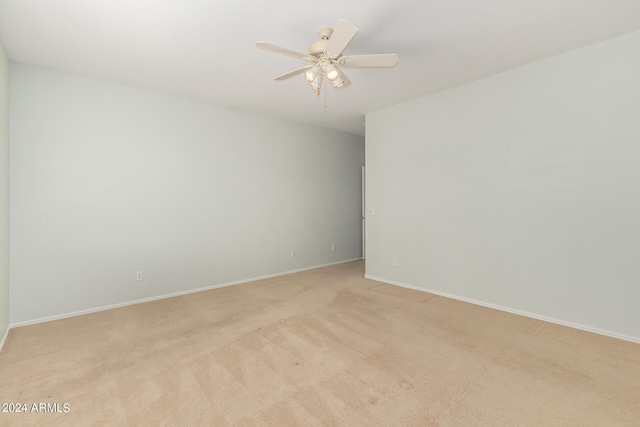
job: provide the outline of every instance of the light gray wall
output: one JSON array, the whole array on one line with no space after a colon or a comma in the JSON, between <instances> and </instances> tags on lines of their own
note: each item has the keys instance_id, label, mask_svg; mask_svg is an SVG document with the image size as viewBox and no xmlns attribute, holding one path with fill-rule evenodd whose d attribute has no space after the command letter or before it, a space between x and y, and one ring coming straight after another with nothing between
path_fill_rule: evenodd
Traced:
<instances>
[{"instance_id":1,"label":"light gray wall","mask_svg":"<svg viewBox=\"0 0 640 427\"><path fill-rule=\"evenodd\" d=\"M8 329L9 323L9 62L2 44L0 41L0 348L2 347L3 339Z\"/></svg>"},{"instance_id":2,"label":"light gray wall","mask_svg":"<svg viewBox=\"0 0 640 427\"><path fill-rule=\"evenodd\" d=\"M20 64L11 64L11 210L12 220L11 323L21 323L131 301L227 283L361 257L361 167L364 163L364 137L225 109ZM144 281L136 282L137 270L144 271Z\"/></svg>"},{"instance_id":3,"label":"light gray wall","mask_svg":"<svg viewBox=\"0 0 640 427\"><path fill-rule=\"evenodd\" d=\"M439 93L366 115L367 208L375 208L376 215L367 217L366 276L434 291L574 325L628 339L640 340L640 70L640 31ZM392 267L392 258L398 258L398 267Z\"/></svg>"}]
</instances>

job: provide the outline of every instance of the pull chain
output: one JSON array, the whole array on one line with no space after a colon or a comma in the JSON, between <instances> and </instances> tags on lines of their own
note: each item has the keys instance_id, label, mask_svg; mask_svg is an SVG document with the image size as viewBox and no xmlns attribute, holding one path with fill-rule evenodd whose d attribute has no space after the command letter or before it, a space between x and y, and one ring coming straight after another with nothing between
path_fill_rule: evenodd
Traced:
<instances>
[{"instance_id":1,"label":"pull chain","mask_svg":"<svg viewBox=\"0 0 640 427\"><path fill-rule=\"evenodd\" d=\"M324 109L326 112L327 106L327 88L328 83L325 75L324 84L325 88L324 95Z\"/></svg>"},{"instance_id":2,"label":"pull chain","mask_svg":"<svg viewBox=\"0 0 640 427\"><path fill-rule=\"evenodd\" d=\"M326 76L323 76L323 84L320 85L316 91L318 98L320 98L321 92L321 88L324 84L325 87L324 96L324 110L327 110L328 107L327 102L327 93L326 88L328 84Z\"/></svg>"}]
</instances>

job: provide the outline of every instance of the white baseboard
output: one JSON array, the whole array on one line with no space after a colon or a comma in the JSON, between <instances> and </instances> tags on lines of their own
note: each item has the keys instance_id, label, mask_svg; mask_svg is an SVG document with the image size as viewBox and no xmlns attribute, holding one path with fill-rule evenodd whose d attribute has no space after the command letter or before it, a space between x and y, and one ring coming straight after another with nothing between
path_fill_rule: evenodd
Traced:
<instances>
[{"instance_id":1,"label":"white baseboard","mask_svg":"<svg viewBox=\"0 0 640 427\"><path fill-rule=\"evenodd\" d=\"M12 328L10 327L12 326L8 325L1 339L0 340L0 353L1 353L3 349L9 333L9 330Z\"/></svg>"},{"instance_id":2,"label":"white baseboard","mask_svg":"<svg viewBox=\"0 0 640 427\"><path fill-rule=\"evenodd\" d=\"M567 321L553 318L498 305L493 304L443 292L419 287L368 275L365 274L365 278L392 285L410 289L441 296L473 304L514 314L568 327L598 334L636 343L640 343L640 338L617 333Z\"/></svg>"},{"instance_id":3,"label":"white baseboard","mask_svg":"<svg viewBox=\"0 0 640 427\"><path fill-rule=\"evenodd\" d=\"M345 260L288 271L251 278L204 287L179 292L141 299L83 310L31 320L21 322L11 323L8 329L36 324L103 311L138 304L150 302L184 295L211 290L260 280L282 276L305 271L361 260L361 257Z\"/></svg>"}]
</instances>

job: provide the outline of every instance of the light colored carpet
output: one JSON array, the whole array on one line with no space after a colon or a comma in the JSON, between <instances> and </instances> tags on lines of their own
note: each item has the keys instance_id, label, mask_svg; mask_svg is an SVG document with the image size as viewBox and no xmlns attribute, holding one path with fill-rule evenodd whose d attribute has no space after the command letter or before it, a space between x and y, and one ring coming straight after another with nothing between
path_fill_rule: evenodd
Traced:
<instances>
[{"instance_id":1,"label":"light colored carpet","mask_svg":"<svg viewBox=\"0 0 640 427\"><path fill-rule=\"evenodd\" d=\"M69 413L0 413L0 425L223 425L458 426L640 426L640 345L592 334L420 292L387 285L363 278L364 262L354 262L256 282L30 326L13 329L0 358L0 401L27 404L29 412L33 403L68 404Z\"/></svg>"}]
</instances>

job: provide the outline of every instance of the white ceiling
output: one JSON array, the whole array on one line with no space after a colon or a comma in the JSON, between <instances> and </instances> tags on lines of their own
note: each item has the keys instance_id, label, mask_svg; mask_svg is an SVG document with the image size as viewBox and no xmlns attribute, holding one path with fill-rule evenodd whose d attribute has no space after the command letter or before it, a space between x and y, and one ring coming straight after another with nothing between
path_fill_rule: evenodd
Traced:
<instances>
[{"instance_id":1,"label":"white ceiling","mask_svg":"<svg viewBox=\"0 0 640 427\"><path fill-rule=\"evenodd\" d=\"M262 113L358 134L364 134L364 114L369 112L629 32L640 29L640 0L328 0L311 2L296 0L0 0L0 37L11 60L174 95L239 110ZM359 27L359 33L345 51L346 55L377 53L398 53L400 64L392 69L346 69L352 85L342 90L329 89L326 93L328 108L324 109L324 93L319 100L300 75L282 82L273 81L274 77L307 64L302 61L256 49L255 41L265 41L305 53L308 45L317 39L317 29L324 26L333 27L339 18L350 20Z\"/></svg>"}]
</instances>

